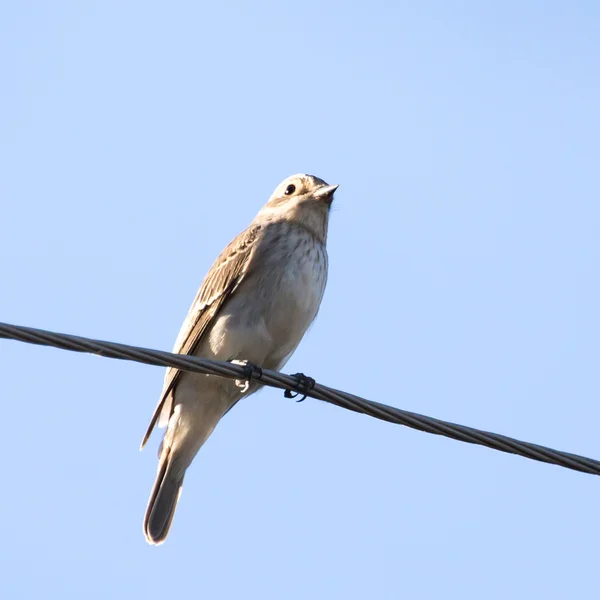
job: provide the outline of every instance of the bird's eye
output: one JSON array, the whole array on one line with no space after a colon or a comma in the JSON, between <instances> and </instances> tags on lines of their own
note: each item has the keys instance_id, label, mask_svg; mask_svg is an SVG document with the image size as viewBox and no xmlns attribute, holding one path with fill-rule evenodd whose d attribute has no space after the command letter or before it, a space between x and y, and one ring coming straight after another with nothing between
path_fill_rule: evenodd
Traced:
<instances>
[{"instance_id":1,"label":"bird's eye","mask_svg":"<svg viewBox=\"0 0 600 600\"><path fill-rule=\"evenodd\" d=\"M296 190L296 189L295 185L291 184L289 185L288 185L285 191L285 195L292 195Z\"/></svg>"}]
</instances>

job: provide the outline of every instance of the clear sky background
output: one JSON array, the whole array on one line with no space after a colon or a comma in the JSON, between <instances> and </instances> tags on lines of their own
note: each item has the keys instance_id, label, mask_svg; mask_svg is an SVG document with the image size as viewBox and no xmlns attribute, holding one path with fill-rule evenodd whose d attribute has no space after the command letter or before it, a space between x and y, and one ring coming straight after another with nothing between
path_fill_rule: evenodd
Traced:
<instances>
[{"instance_id":1,"label":"clear sky background","mask_svg":"<svg viewBox=\"0 0 600 600\"><path fill-rule=\"evenodd\" d=\"M199 284L222 247L247 225L278 183L291 173L308 172L340 185L330 225L330 277L320 315L285 371L303 371L325 384L407 409L598 458L600 323L600 189L600 8L597 2L541 2L225 2L4 2L0 9L0 135L1 269L0 320L169 350ZM3 427L2 444L0 591L1 598L168 598L353 599L598 598L600 479L396 426L311 400L298 405L270 388L239 404L218 426L189 471L170 538L161 548L147 546L141 520L156 470L157 434L142 454L137 449L162 387L163 369L0 340Z\"/></svg>"}]
</instances>

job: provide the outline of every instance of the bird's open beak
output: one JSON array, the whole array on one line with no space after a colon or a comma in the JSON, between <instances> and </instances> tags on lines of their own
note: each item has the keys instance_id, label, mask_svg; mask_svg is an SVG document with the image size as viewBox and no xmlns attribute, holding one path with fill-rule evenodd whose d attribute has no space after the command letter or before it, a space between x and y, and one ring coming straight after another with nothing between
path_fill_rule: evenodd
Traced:
<instances>
[{"instance_id":1,"label":"bird's open beak","mask_svg":"<svg viewBox=\"0 0 600 600\"><path fill-rule=\"evenodd\" d=\"M340 185L336 184L334 185L327 185L323 186L314 192L314 197L318 199L322 199L328 203L332 203L334 193Z\"/></svg>"}]
</instances>

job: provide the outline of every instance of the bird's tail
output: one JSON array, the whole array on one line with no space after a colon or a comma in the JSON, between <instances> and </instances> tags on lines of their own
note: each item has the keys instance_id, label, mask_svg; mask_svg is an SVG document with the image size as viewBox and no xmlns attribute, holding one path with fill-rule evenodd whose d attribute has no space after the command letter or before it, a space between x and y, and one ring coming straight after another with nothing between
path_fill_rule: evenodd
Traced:
<instances>
[{"instance_id":1,"label":"bird's tail","mask_svg":"<svg viewBox=\"0 0 600 600\"><path fill-rule=\"evenodd\" d=\"M185 472L174 458L171 448L163 447L159 461L158 472L149 500L144 520L144 531L146 539L149 544L157 545L164 542L169 532L175 511L181 492Z\"/></svg>"}]
</instances>

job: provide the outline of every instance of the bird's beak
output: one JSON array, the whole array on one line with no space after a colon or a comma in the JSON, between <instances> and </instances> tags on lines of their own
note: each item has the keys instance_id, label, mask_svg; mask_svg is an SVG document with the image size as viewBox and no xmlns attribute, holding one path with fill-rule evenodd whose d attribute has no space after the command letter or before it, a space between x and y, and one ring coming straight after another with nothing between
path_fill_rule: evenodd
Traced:
<instances>
[{"instance_id":1,"label":"bird's beak","mask_svg":"<svg viewBox=\"0 0 600 600\"><path fill-rule=\"evenodd\" d=\"M327 203L331 203L333 199L333 195L339 186L339 183L334 185L327 185L323 186L315 191L313 195L317 199L326 201Z\"/></svg>"}]
</instances>

